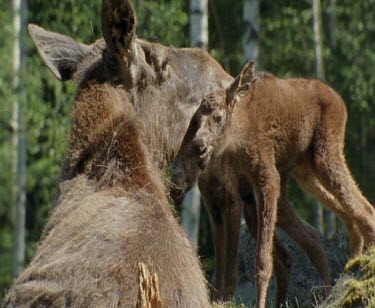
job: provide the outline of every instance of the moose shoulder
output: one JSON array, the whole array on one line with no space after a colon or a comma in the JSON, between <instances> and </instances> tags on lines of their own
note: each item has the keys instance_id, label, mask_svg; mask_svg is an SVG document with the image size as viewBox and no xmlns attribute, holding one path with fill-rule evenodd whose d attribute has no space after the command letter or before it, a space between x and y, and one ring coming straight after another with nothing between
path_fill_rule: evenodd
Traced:
<instances>
[{"instance_id":1,"label":"moose shoulder","mask_svg":"<svg viewBox=\"0 0 375 308\"><path fill-rule=\"evenodd\" d=\"M62 65L56 68L62 79L71 76L70 68L79 71L80 78L72 114L72 128L70 134L60 198L45 228L35 256L29 265L15 281L5 300L4 306L9 307L146 307L145 302L155 300L152 307L210 307L206 283L198 258L181 227L178 223L166 198L161 176L144 143L134 107L131 103L129 89L116 84L111 65L117 54L117 49L112 46L104 50L102 41L92 46L87 47L71 44L67 48L82 48L88 57L83 65L70 64L62 71ZM158 298L147 298L144 282L147 268L158 280L152 280L149 287L158 290ZM104 18L116 18L118 7L111 10L103 4ZM34 38L36 34L48 37L41 29L31 26L30 30ZM60 55L74 60L70 51L66 50L67 54ZM123 78L132 78L137 70L131 69L131 73ZM113 35L119 31L114 27L107 35ZM106 37L107 42L116 38ZM98 49L104 53L97 54Z\"/></svg>"}]
</instances>

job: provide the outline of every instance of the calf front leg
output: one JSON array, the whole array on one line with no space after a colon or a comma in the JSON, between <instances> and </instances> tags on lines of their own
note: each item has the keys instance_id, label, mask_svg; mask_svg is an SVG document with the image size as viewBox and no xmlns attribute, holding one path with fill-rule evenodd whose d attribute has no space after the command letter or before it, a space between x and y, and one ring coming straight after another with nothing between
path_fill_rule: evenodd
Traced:
<instances>
[{"instance_id":1,"label":"calf front leg","mask_svg":"<svg viewBox=\"0 0 375 308\"><path fill-rule=\"evenodd\" d=\"M277 215L277 205L280 193L280 176L274 165L263 165L258 168L259 174L255 176L254 187L256 194L257 201L258 221L257 247L256 262L256 277L257 297L256 308L262 308L266 306L266 301L267 291L273 268L273 252L274 234Z\"/></svg>"},{"instance_id":2,"label":"calf front leg","mask_svg":"<svg viewBox=\"0 0 375 308\"><path fill-rule=\"evenodd\" d=\"M213 301L222 299L223 286L224 282L225 265L226 255L225 250L226 246L225 241L224 224L221 211L221 207L224 203L225 195L220 188L220 184L215 177L200 176L199 181L199 187L203 197L210 219L215 252L215 258L214 271L215 275L214 280L214 284L212 290L212 297Z\"/></svg>"},{"instance_id":3,"label":"calf front leg","mask_svg":"<svg viewBox=\"0 0 375 308\"><path fill-rule=\"evenodd\" d=\"M275 247L274 256L274 270L276 281L277 288L276 289L275 303L275 307L281 307L286 302L287 298L289 283L290 275L290 271L292 264L292 257L289 251L286 249L278 238L275 233L274 242ZM245 201L243 207L244 216L247 226L252 236L255 240L257 237L257 226L258 228L257 210L255 200L251 204Z\"/></svg>"},{"instance_id":4,"label":"calf front leg","mask_svg":"<svg viewBox=\"0 0 375 308\"><path fill-rule=\"evenodd\" d=\"M242 207L242 202L238 194L234 193L229 193L226 197L225 207L223 210L223 214L225 238L226 248L225 246L226 255L225 270L222 297L224 301L230 300L234 293L236 289L238 281L238 250L240 235L240 231Z\"/></svg>"}]
</instances>

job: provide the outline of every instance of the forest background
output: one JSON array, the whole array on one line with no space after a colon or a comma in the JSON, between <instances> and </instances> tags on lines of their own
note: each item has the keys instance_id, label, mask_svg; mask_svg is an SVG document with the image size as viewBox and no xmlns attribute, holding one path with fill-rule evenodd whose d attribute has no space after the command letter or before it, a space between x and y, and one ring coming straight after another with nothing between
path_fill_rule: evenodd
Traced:
<instances>
[{"instance_id":1,"label":"forest background","mask_svg":"<svg viewBox=\"0 0 375 308\"><path fill-rule=\"evenodd\" d=\"M57 197L60 172L66 148L66 139L70 126L70 111L75 89L71 82L63 83L55 79L40 58L29 36L23 35L23 69L19 84L14 88L13 42L15 33L13 25L14 16L12 2L8 0L0 0L0 299L14 277L14 230L16 230L15 189L16 182L13 165L14 159L14 136L18 132L13 123L14 102L18 101L24 117L25 128L26 178L25 186L26 196L25 247L26 265L35 252L35 245ZM326 82L342 95L347 104L349 117L348 121L345 150L349 165L360 187L374 205L375 197L375 0L343 0L339 2L330 0L322 2L321 16L322 28L322 54ZM313 27L314 23L312 0L258 0L259 14L256 36L259 46L258 69L268 71L280 77L316 77L316 42ZM101 0L80 1L72 0L28 0L25 11L28 22L37 24L49 30L61 33L88 44L101 37L100 22ZM208 0L209 36L208 51L235 77L247 59L243 55L243 39L244 28L243 13L244 1L220 0ZM149 40L176 47L189 46L189 0L133 0L138 19L138 36ZM291 181L289 189L293 203L302 218L330 236L336 232L337 226L332 230L322 221L316 201L300 190ZM200 217L199 248L207 273L212 270L213 250L208 217L203 206Z\"/></svg>"}]
</instances>

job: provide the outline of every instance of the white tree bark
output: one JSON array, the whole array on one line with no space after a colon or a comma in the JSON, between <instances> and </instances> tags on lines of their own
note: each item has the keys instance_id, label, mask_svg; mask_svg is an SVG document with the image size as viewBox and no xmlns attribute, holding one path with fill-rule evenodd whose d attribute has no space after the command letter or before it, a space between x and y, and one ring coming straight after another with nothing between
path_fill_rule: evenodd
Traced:
<instances>
[{"instance_id":1,"label":"white tree bark","mask_svg":"<svg viewBox=\"0 0 375 308\"><path fill-rule=\"evenodd\" d=\"M321 22L321 7L320 0L313 0L313 26L315 46L315 64L316 74L318 78L324 80L324 71L322 51L322 45ZM324 218L322 205L318 201L316 202L314 223L316 228L322 233L324 234Z\"/></svg>"},{"instance_id":2,"label":"white tree bark","mask_svg":"<svg viewBox=\"0 0 375 308\"><path fill-rule=\"evenodd\" d=\"M191 46L206 49L208 48L208 0L190 0L190 34ZM197 184L196 183L191 190L187 194L182 205L182 223L189 237L190 241L194 247L198 248L199 228L201 201L200 194Z\"/></svg>"},{"instance_id":3,"label":"white tree bark","mask_svg":"<svg viewBox=\"0 0 375 308\"><path fill-rule=\"evenodd\" d=\"M336 47L336 0L330 0L330 30L331 42L331 46L334 50Z\"/></svg>"},{"instance_id":4,"label":"white tree bark","mask_svg":"<svg viewBox=\"0 0 375 308\"><path fill-rule=\"evenodd\" d=\"M316 71L317 77L323 80L325 79L324 65L323 61L322 44L323 46L322 37L322 33L321 8L321 4L320 0L313 0L313 25L314 33L315 49Z\"/></svg>"},{"instance_id":5,"label":"white tree bark","mask_svg":"<svg viewBox=\"0 0 375 308\"><path fill-rule=\"evenodd\" d=\"M14 24L13 65L13 84L14 94L12 126L13 132L13 173L14 177L13 184L13 201L14 205L13 209L14 217L14 242L13 270L14 276L18 276L21 272L23 268L25 259L25 222L26 212L25 208L26 202L26 151L25 128L25 120L23 116L23 105L25 102L25 92L22 85L21 78L22 72L24 65L23 37L26 27L26 0L13 0Z\"/></svg>"},{"instance_id":6,"label":"white tree bark","mask_svg":"<svg viewBox=\"0 0 375 308\"><path fill-rule=\"evenodd\" d=\"M208 0L190 0L190 30L191 46L195 47L199 47L207 49L208 45Z\"/></svg>"},{"instance_id":7,"label":"white tree bark","mask_svg":"<svg viewBox=\"0 0 375 308\"><path fill-rule=\"evenodd\" d=\"M257 0L244 0L243 15L244 28L243 35L243 50L244 58L245 62L251 59L258 63L259 53L259 8Z\"/></svg>"},{"instance_id":8,"label":"white tree bark","mask_svg":"<svg viewBox=\"0 0 375 308\"><path fill-rule=\"evenodd\" d=\"M319 79L325 80L325 75L323 55L323 46L322 27L322 23L321 4L320 0L313 0L313 27L314 31L315 51L316 74ZM318 203L316 216L317 214L317 223L316 227L329 238L331 238L335 231L335 217L334 212L325 210L323 215L322 204ZM331 0L331 4L334 8L334 0ZM324 229L324 222L326 227L324 231Z\"/></svg>"},{"instance_id":9,"label":"white tree bark","mask_svg":"<svg viewBox=\"0 0 375 308\"><path fill-rule=\"evenodd\" d=\"M198 248L199 230L200 215L201 205L201 194L196 183L191 190L186 195L182 205L182 224L188 235L191 243L196 249Z\"/></svg>"}]
</instances>

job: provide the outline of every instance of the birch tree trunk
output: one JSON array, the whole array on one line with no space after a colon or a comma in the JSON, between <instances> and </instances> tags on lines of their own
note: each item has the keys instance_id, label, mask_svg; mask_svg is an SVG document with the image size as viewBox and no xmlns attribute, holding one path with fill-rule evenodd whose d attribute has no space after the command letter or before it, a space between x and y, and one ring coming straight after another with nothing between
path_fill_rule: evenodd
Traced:
<instances>
[{"instance_id":1,"label":"birch tree trunk","mask_svg":"<svg viewBox=\"0 0 375 308\"><path fill-rule=\"evenodd\" d=\"M330 35L331 45L332 49L336 49L336 0L330 0Z\"/></svg>"},{"instance_id":2,"label":"birch tree trunk","mask_svg":"<svg viewBox=\"0 0 375 308\"><path fill-rule=\"evenodd\" d=\"M207 50L208 44L208 0L190 0L190 34L191 46L196 47L200 47Z\"/></svg>"},{"instance_id":3,"label":"birch tree trunk","mask_svg":"<svg viewBox=\"0 0 375 308\"><path fill-rule=\"evenodd\" d=\"M321 4L320 0L313 0L313 26L314 30L315 52L316 74L319 79L325 80L325 74L323 56L323 50L322 27L322 23ZM315 220L317 229L328 237L331 238L335 230L335 216L333 212L329 211L323 210L321 204L317 202L316 211L316 218ZM326 227L324 231L324 221Z\"/></svg>"},{"instance_id":4,"label":"birch tree trunk","mask_svg":"<svg viewBox=\"0 0 375 308\"><path fill-rule=\"evenodd\" d=\"M244 30L243 35L243 53L245 62L251 59L258 63L259 51L259 8L257 0L244 0L243 15Z\"/></svg>"},{"instance_id":5,"label":"birch tree trunk","mask_svg":"<svg viewBox=\"0 0 375 308\"><path fill-rule=\"evenodd\" d=\"M201 194L196 183L193 187L186 195L182 205L182 224L184 228L188 234L191 244L196 248L198 247L199 231L200 214L201 206Z\"/></svg>"},{"instance_id":6,"label":"birch tree trunk","mask_svg":"<svg viewBox=\"0 0 375 308\"><path fill-rule=\"evenodd\" d=\"M13 160L12 164L13 172L13 186L12 191L13 193L14 237L13 273L16 278L20 274L23 268L25 259L25 242L26 190L26 150L25 127L25 120L23 114L23 106L25 102L26 94L23 88L21 78L24 66L24 52L23 48L24 42L24 35L26 27L26 15L27 9L25 0L12 0L14 17L14 23L13 66L13 86L14 94L12 126L13 134Z\"/></svg>"},{"instance_id":7,"label":"birch tree trunk","mask_svg":"<svg viewBox=\"0 0 375 308\"><path fill-rule=\"evenodd\" d=\"M208 45L208 0L191 0L190 5L190 34L191 46L207 49ZM196 183L191 190L187 194L182 205L182 224L187 232L192 245L197 248L198 246L199 231L200 211L201 203L200 192Z\"/></svg>"},{"instance_id":8,"label":"birch tree trunk","mask_svg":"<svg viewBox=\"0 0 375 308\"><path fill-rule=\"evenodd\" d=\"M323 80L325 79L324 65L323 63L322 46L323 42L322 41L322 32L321 9L321 5L320 0L313 0L313 25L314 33L315 49L316 71L317 77Z\"/></svg>"}]
</instances>

